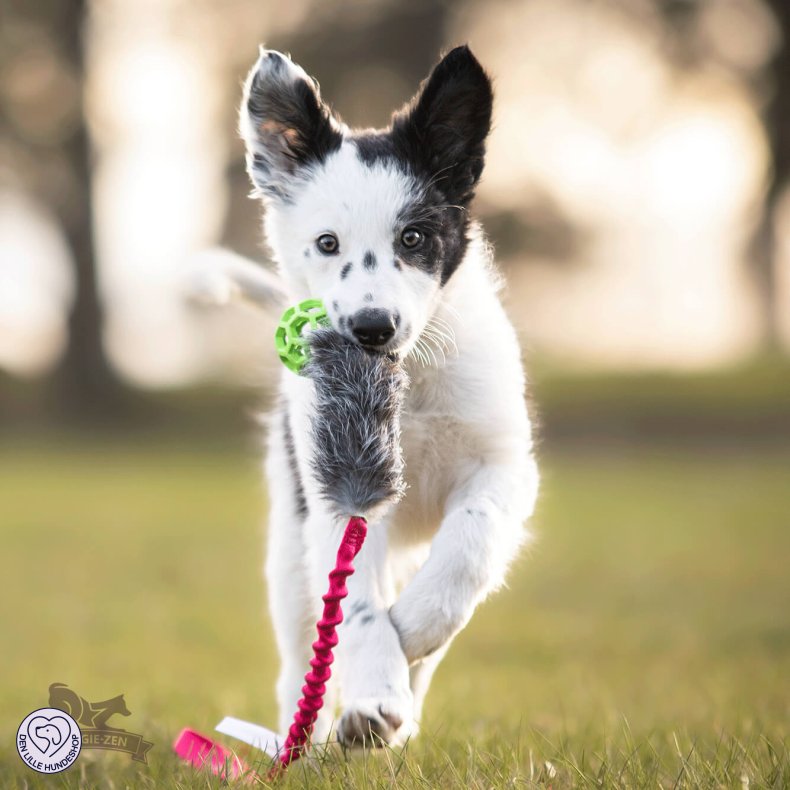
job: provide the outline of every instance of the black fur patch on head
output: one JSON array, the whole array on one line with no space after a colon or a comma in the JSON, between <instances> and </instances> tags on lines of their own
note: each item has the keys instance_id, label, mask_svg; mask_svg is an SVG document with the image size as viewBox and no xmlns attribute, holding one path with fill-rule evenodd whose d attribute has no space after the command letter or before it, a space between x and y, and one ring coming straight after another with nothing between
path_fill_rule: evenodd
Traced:
<instances>
[{"instance_id":1,"label":"black fur patch on head","mask_svg":"<svg viewBox=\"0 0 790 790\"><path fill-rule=\"evenodd\" d=\"M493 93L490 79L467 46L459 46L447 54L434 69L418 95L409 106L393 118L392 133L398 149L408 152L408 160L417 163L420 168L440 185L442 193L453 203L467 205L471 200L484 165L485 141L490 130L493 104Z\"/></svg>"},{"instance_id":2,"label":"black fur patch on head","mask_svg":"<svg viewBox=\"0 0 790 790\"><path fill-rule=\"evenodd\" d=\"M402 165L398 160L392 137L388 131L369 131L353 134L352 140L357 149L357 154L361 162L371 167L379 163L397 162Z\"/></svg>"},{"instance_id":3,"label":"black fur patch on head","mask_svg":"<svg viewBox=\"0 0 790 790\"><path fill-rule=\"evenodd\" d=\"M490 130L493 101L491 81L468 47L460 46L448 53L434 69L413 101L403 110L395 114L389 130L358 134L352 138L361 161L371 166L382 164L398 168L415 179L415 203L405 208L396 232L395 252L400 260L436 276L445 284L462 260L467 248L470 223L468 210L484 165L485 141ZM398 234L408 226L422 231L426 239L420 247L409 249L399 244Z\"/></svg>"},{"instance_id":4,"label":"black fur patch on head","mask_svg":"<svg viewBox=\"0 0 790 790\"><path fill-rule=\"evenodd\" d=\"M334 505L339 516L369 516L372 511L398 500L404 493L403 462L400 445L400 413L408 379L399 361L386 355L369 353L331 329L318 329L309 335L311 355L304 372L315 382L315 412L312 418L315 476L323 497Z\"/></svg>"},{"instance_id":5,"label":"black fur patch on head","mask_svg":"<svg viewBox=\"0 0 790 790\"><path fill-rule=\"evenodd\" d=\"M250 80L245 108L252 130L247 134L248 168L252 180L261 191L272 196L288 200L289 177L300 168L323 162L329 154L337 150L342 142L342 135L333 123L330 108L322 101L316 83L293 74L291 66L284 56L276 52L268 52L262 55Z\"/></svg>"},{"instance_id":6,"label":"black fur patch on head","mask_svg":"<svg viewBox=\"0 0 790 790\"><path fill-rule=\"evenodd\" d=\"M406 207L399 217L399 224L401 228L412 227L422 231L424 238L423 243L416 248L410 249L401 244L397 245L398 260L406 264L420 269L433 276L437 276L443 286L447 282L462 260L468 245L469 220L467 212L463 206L442 204L443 196L434 186L429 186L418 200Z\"/></svg>"},{"instance_id":7,"label":"black fur patch on head","mask_svg":"<svg viewBox=\"0 0 790 790\"><path fill-rule=\"evenodd\" d=\"M375 254L369 250L365 252L363 259L363 265L366 270L370 271L374 271L377 266L377 262Z\"/></svg>"},{"instance_id":8,"label":"black fur patch on head","mask_svg":"<svg viewBox=\"0 0 790 790\"><path fill-rule=\"evenodd\" d=\"M350 272L353 266L352 262L347 262L342 268L340 272L340 276L341 280L346 278Z\"/></svg>"}]
</instances>

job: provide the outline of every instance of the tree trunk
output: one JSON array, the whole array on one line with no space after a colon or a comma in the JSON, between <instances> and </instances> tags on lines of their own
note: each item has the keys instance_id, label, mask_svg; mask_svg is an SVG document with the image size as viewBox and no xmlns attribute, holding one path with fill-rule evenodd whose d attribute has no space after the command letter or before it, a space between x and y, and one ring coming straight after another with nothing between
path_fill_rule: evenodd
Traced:
<instances>
[{"instance_id":1,"label":"tree trunk","mask_svg":"<svg viewBox=\"0 0 790 790\"><path fill-rule=\"evenodd\" d=\"M778 245L774 228L778 203L790 175L790 8L785 0L768 0L780 29L782 38L782 44L772 65L772 94L765 113L765 126L770 148L772 163L772 171L764 202L761 223L756 235L754 250L754 266L764 312L764 343L767 349L777 349L780 345L779 307L777 297L777 259Z\"/></svg>"},{"instance_id":2,"label":"tree trunk","mask_svg":"<svg viewBox=\"0 0 790 790\"><path fill-rule=\"evenodd\" d=\"M73 176L73 192L67 205L59 207L59 217L73 257L75 284L75 298L68 320L68 338L65 351L54 376L56 407L66 418L91 421L116 416L121 407L122 386L107 360L102 343L103 315L99 296L93 235L93 217L91 171L91 146L86 122L82 111L80 120L69 139L63 145ZM70 0L61 39L64 54L78 78L80 86L80 101L84 107L84 46L83 37L87 6L86 0Z\"/></svg>"}]
</instances>

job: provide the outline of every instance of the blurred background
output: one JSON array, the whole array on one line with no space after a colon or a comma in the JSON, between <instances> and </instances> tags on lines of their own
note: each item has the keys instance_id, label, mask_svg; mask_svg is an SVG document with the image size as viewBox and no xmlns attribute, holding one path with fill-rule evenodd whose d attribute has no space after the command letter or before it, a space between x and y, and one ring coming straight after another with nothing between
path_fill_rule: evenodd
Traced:
<instances>
[{"instance_id":1,"label":"blurred background","mask_svg":"<svg viewBox=\"0 0 790 790\"><path fill-rule=\"evenodd\" d=\"M521 688L538 722L570 690L583 711L620 713L680 663L695 668L676 694L641 705L649 729L651 710L687 722L767 706L770 716L788 716L790 507L790 6L783 0L293 0L4 0L0 33L0 524L7 581L38 578L37 625L18 618L12 600L0 603L12 697L26 714L33 689L80 677L87 698L134 689L151 717L201 707L270 722L270 678L261 682L256 668L276 663L261 618L259 445L253 415L268 402L276 374L270 319L242 305L219 311L194 309L182 299L183 273L202 251L221 245L265 263L259 205L251 200L236 128L240 84L261 43L291 54L320 83L324 97L349 125L381 126L414 92L444 49L466 40L496 81L495 122L476 205L507 279L506 306L523 340L541 431L546 485L536 522L542 546L498 607L520 630L474 624L448 663L491 665L483 642L512 650L511 672L536 650L544 674L499 677L504 689ZM610 664L606 645L624 635L645 669L637 679ZM157 645L157 666L116 657L113 671L99 658L115 644L133 650ZM187 652L212 680L196 698L178 673ZM47 583L51 573L62 579L74 632L62 624ZM451 705L449 668L436 705ZM664 635L661 662L650 664L657 631ZM131 600L142 595L149 608L137 619ZM78 571L87 556L98 560L87 576ZM241 603L226 621L222 606ZM498 692L480 691L481 707ZM224 672L235 661L238 684ZM31 659L44 644L47 662Z\"/></svg>"},{"instance_id":2,"label":"blurred background","mask_svg":"<svg viewBox=\"0 0 790 790\"><path fill-rule=\"evenodd\" d=\"M321 82L325 97L350 125L379 126L412 95L444 47L467 40L497 81L495 125L477 205L508 277L508 307L530 351L563 366L588 369L700 371L731 366L770 351L787 355L790 347L790 207L786 195L790 149L790 75L784 42L790 30L790 13L780 0L688 0L429 2L208 2L97 0L89 2L5 2L0 63L0 365L4 378L58 387L62 406L77 410L110 409L120 389L183 387L213 381L228 385L264 380L254 314L200 315L185 306L179 289L184 266L202 249L222 244L264 262L258 204L247 199L249 189L235 128L241 81L261 42L287 51Z\"/></svg>"}]
</instances>

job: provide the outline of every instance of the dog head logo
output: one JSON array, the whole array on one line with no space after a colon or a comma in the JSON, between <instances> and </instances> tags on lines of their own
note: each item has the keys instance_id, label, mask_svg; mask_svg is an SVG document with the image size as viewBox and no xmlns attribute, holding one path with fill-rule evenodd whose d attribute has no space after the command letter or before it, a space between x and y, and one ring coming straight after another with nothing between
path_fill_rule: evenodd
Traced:
<instances>
[{"instance_id":1,"label":"dog head logo","mask_svg":"<svg viewBox=\"0 0 790 790\"><path fill-rule=\"evenodd\" d=\"M39 714L29 721L27 728L27 734L31 741L41 753L47 757L54 757L67 742L72 729L67 719L63 715L58 715L48 718Z\"/></svg>"}]
</instances>

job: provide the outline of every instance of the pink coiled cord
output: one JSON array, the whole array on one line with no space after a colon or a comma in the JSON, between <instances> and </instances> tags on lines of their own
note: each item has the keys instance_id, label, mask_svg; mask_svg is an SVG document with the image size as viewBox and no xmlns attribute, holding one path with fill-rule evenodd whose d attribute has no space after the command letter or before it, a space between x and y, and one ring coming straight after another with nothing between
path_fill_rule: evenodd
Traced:
<instances>
[{"instance_id":1,"label":"pink coiled cord","mask_svg":"<svg viewBox=\"0 0 790 790\"><path fill-rule=\"evenodd\" d=\"M354 573L353 560L363 545L367 532L367 524L364 518L355 516L349 520L339 547L335 566L329 574L329 589L322 599L324 603L323 613L316 625L318 638L312 645L314 656L310 662L311 669L305 676L305 684L302 688L303 695L300 700L280 756L280 766L275 766L272 773L285 768L303 755L319 711L322 706L327 683L331 676L331 665L334 658L332 650L338 643L336 627L344 620L340 603L347 595L346 578Z\"/></svg>"},{"instance_id":2,"label":"pink coiled cord","mask_svg":"<svg viewBox=\"0 0 790 790\"><path fill-rule=\"evenodd\" d=\"M290 371L304 372L315 381L316 398L312 426L320 452L312 459L322 496L334 504L334 514L365 513L398 502L405 490L402 455L400 449L400 410L409 379L396 358L368 352L326 327L326 312L318 300L308 300L286 311L278 328L276 343L281 357ZM354 572L353 562L367 535L367 520L357 514L348 520L329 579L322 615L316 625L318 634L296 712L274 766L268 774L272 780L306 752L318 714L323 705L338 639L336 628L344 620L340 603L347 595L346 578ZM177 738L173 748L183 760L225 777L224 763L232 753L220 744L187 728ZM232 725L217 729L228 734L239 733L241 724L245 734L235 736L252 744L249 723L230 720ZM346 421L342 443L337 441L334 419L326 420L327 414L341 414ZM234 755L232 776L248 770ZM303 343L302 330L311 326L309 348ZM269 744L279 739L261 727Z\"/></svg>"}]
</instances>

